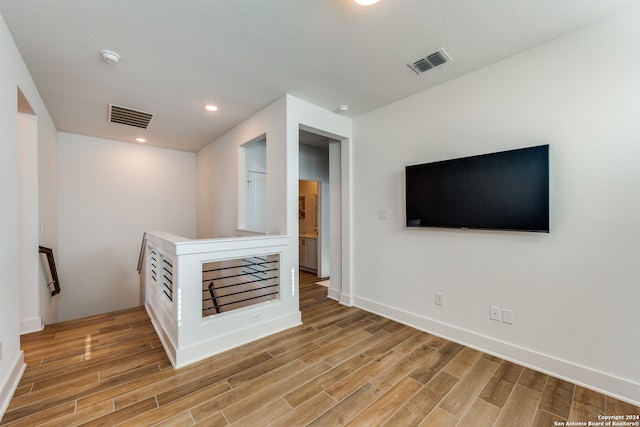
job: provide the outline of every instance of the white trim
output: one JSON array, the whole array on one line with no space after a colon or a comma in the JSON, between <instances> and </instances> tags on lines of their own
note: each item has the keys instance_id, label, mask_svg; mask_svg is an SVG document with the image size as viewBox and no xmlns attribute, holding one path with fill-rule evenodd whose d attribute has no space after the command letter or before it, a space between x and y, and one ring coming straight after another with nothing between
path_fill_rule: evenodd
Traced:
<instances>
[{"instance_id":1,"label":"white trim","mask_svg":"<svg viewBox=\"0 0 640 427\"><path fill-rule=\"evenodd\" d=\"M173 367L177 366L176 365L176 360L177 348L170 337L162 326L161 322L153 308L153 304L145 303L145 308L153 326L168 357Z\"/></svg>"},{"instance_id":2,"label":"white trim","mask_svg":"<svg viewBox=\"0 0 640 427\"><path fill-rule=\"evenodd\" d=\"M359 297L353 297L354 306L417 329L507 360L532 369L610 396L640 407L640 384L632 381L534 351L501 341L425 317L417 314L404 311L373 301Z\"/></svg>"},{"instance_id":3,"label":"white trim","mask_svg":"<svg viewBox=\"0 0 640 427\"><path fill-rule=\"evenodd\" d=\"M8 407L12 397L26 368L26 365L24 361L24 355L23 351L20 351L12 370L7 380L7 383L0 388L0 420L3 417Z\"/></svg>"},{"instance_id":4,"label":"white trim","mask_svg":"<svg viewBox=\"0 0 640 427\"><path fill-rule=\"evenodd\" d=\"M349 306L349 307L354 306L354 301L353 297L344 293L340 293L340 296L339 301L342 305Z\"/></svg>"},{"instance_id":5,"label":"white trim","mask_svg":"<svg viewBox=\"0 0 640 427\"><path fill-rule=\"evenodd\" d=\"M352 234L353 228L353 205L352 193L353 185L352 146L351 139L346 138L340 141L340 166L341 170L340 174L341 192L341 257L342 263L341 280L340 284L341 296L340 302L351 307L353 304L353 277L352 260L354 259L352 251L354 238Z\"/></svg>"},{"instance_id":6,"label":"white trim","mask_svg":"<svg viewBox=\"0 0 640 427\"><path fill-rule=\"evenodd\" d=\"M35 317L33 318L20 321L20 335L36 332L42 331L44 329L42 317Z\"/></svg>"},{"instance_id":7,"label":"white trim","mask_svg":"<svg viewBox=\"0 0 640 427\"><path fill-rule=\"evenodd\" d=\"M336 301L340 302L341 300L341 295L340 291L335 289L329 288L327 293L327 297Z\"/></svg>"},{"instance_id":8,"label":"white trim","mask_svg":"<svg viewBox=\"0 0 640 427\"><path fill-rule=\"evenodd\" d=\"M173 368L178 369L235 348L301 325L301 312L294 313L288 313L280 317L252 325L246 328L234 330L227 334L215 338L215 340L208 340L185 346L177 349L176 360Z\"/></svg>"}]
</instances>

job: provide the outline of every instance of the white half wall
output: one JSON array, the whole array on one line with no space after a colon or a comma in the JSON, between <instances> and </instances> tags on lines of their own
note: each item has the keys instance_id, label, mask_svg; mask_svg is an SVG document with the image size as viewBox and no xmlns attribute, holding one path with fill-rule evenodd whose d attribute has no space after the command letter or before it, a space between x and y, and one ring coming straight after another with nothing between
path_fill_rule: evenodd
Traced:
<instances>
[{"instance_id":1,"label":"white half wall","mask_svg":"<svg viewBox=\"0 0 640 427\"><path fill-rule=\"evenodd\" d=\"M58 167L59 171L59 253L58 268L62 289L60 296L59 316L62 321L141 305L139 277L136 269L143 231L160 230L189 238L195 238L196 174L196 154L66 133L59 133Z\"/></svg>"},{"instance_id":2,"label":"white half wall","mask_svg":"<svg viewBox=\"0 0 640 427\"><path fill-rule=\"evenodd\" d=\"M640 342L637 338L640 321L640 175L637 168L640 157L640 25L640 11L589 27L360 117L354 119L354 288L356 305L473 346L633 402L640 403ZM408 165L550 143L550 234L404 228L404 167ZM491 304L514 312L513 326L488 319ZM434 292L444 293L444 307L434 305ZM389 219L378 219L378 209L388 209Z\"/></svg>"}]
</instances>

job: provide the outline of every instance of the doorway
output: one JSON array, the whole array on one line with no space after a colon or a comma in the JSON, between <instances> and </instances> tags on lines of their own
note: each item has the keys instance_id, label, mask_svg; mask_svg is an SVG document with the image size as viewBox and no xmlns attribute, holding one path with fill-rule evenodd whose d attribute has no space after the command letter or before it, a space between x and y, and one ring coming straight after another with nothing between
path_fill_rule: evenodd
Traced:
<instances>
[{"instance_id":1,"label":"doorway","mask_svg":"<svg viewBox=\"0 0 640 427\"><path fill-rule=\"evenodd\" d=\"M299 134L299 173L298 212L299 266L301 270L316 274L318 282L326 282L330 278L334 263L334 246L340 244L333 232L340 230L340 226L336 224L336 216L332 214L332 203L340 186L333 182L331 176L331 163L330 148L331 144L340 144L340 142L329 137L310 131L300 129ZM339 268L336 272L336 284L340 283L339 277L340 273Z\"/></svg>"},{"instance_id":2,"label":"doorway","mask_svg":"<svg viewBox=\"0 0 640 427\"><path fill-rule=\"evenodd\" d=\"M318 250L319 236L319 228L321 212L319 208L319 189L321 184L319 181L305 180L299 180L298 213L299 247L299 269L313 273L322 278L322 268L318 268L324 263L321 259L321 254Z\"/></svg>"},{"instance_id":3,"label":"doorway","mask_svg":"<svg viewBox=\"0 0 640 427\"><path fill-rule=\"evenodd\" d=\"M318 250L322 260L327 261L321 263L318 274L322 277L330 277L330 281L327 296L347 306L353 306L351 260L351 226L352 218L350 197L351 191L351 159L350 126L343 127L344 134L330 132L318 127L312 127L300 122L298 126L299 140L299 174L298 179L320 181L319 204L321 211L319 218L319 235ZM321 178L313 177L320 171ZM309 155L312 150L316 154Z\"/></svg>"},{"instance_id":4,"label":"doorway","mask_svg":"<svg viewBox=\"0 0 640 427\"><path fill-rule=\"evenodd\" d=\"M46 301L46 294L41 287L41 279L39 275L40 257L37 250L39 245L38 208L38 178L37 117L19 87L17 91L18 101L17 119L18 139L18 199L19 221L18 234L19 238L18 253L20 296L19 300L20 324L20 333L24 334L42 330L43 326L43 318L41 312L41 301Z\"/></svg>"}]
</instances>

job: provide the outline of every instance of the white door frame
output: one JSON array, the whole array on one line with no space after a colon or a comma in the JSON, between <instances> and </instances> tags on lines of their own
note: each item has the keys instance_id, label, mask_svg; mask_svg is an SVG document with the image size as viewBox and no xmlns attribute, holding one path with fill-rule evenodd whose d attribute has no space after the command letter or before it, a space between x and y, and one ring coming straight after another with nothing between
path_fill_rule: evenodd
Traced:
<instances>
[{"instance_id":1,"label":"white door frame","mask_svg":"<svg viewBox=\"0 0 640 427\"><path fill-rule=\"evenodd\" d=\"M299 124L299 129L327 137L333 141L329 145L329 176L330 210L329 217L330 227L330 254L331 276L330 287L328 291L328 297L336 300L345 305L353 306L351 258L351 226L352 222L351 205L351 150L350 139L314 128Z\"/></svg>"}]
</instances>

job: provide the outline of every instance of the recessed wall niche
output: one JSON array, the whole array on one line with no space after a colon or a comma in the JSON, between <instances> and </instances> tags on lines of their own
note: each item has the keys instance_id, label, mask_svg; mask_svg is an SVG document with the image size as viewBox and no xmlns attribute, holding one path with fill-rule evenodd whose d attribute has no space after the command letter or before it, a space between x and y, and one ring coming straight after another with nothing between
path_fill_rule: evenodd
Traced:
<instances>
[{"instance_id":1,"label":"recessed wall niche","mask_svg":"<svg viewBox=\"0 0 640 427\"><path fill-rule=\"evenodd\" d=\"M267 229L266 212L267 190L266 147L266 134L261 136L240 146L239 149L239 168L238 229L262 233L266 233Z\"/></svg>"}]
</instances>

